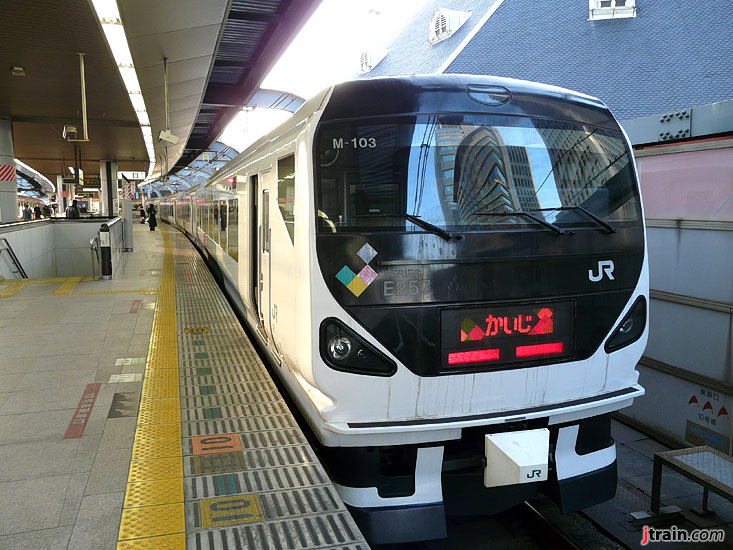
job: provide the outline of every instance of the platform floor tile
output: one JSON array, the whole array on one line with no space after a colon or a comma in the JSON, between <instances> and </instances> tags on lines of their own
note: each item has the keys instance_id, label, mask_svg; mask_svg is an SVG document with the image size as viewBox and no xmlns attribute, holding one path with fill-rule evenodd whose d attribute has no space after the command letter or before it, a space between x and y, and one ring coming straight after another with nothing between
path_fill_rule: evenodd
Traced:
<instances>
[{"instance_id":1,"label":"platform floor tile","mask_svg":"<svg viewBox=\"0 0 733 550\"><path fill-rule=\"evenodd\" d=\"M183 548L207 550L230 548L319 548L364 549L368 547L283 400L269 374L201 257L180 233L165 230L165 256L140 397L140 406L117 548Z\"/></svg>"}]
</instances>

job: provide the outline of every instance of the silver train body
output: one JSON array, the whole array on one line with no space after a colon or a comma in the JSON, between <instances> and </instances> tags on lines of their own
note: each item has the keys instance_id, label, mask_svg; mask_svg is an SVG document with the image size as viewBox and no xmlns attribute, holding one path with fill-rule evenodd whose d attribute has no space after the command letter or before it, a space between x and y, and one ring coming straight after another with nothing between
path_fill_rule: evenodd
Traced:
<instances>
[{"instance_id":1,"label":"silver train body","mask_svg":"<svg viewBox=\"0 0 733 550\"><path fill-rule=\"evenodd\" d=\"M510 79L453 75L378 79L337 84L309 100L288 121L252 145L206 183L177 194L155 200L161 218L184 232L221 274L223 284L311 428L336 487L371 542L395 542L444 537L446 514L485 514L504 509L540 491L555 497L568 512L612 498L616 484L615 444L610 436L610 415L643 394L635 367L647 340L648 266L641 200L630 144L608 109L596 99L562 89Z\"/></svg>"}]
</instances>

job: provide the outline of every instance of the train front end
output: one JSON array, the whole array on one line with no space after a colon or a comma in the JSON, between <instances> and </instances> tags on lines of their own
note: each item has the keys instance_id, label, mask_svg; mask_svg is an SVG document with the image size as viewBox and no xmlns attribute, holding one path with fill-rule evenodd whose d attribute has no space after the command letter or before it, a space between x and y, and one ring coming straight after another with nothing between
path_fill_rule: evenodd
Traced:
<instances>
[{"instance_id":1,"label":"train front end","mask_svg":"<svg viewBox=\"0 0 733 550\"><path fill-rule=\"evenodd\" d=\"M315 327L312 373L304 377L323 456L340 493L371 542L392 542L443 537L446 514L487 514L507 508L540 491L551 495L569 512L612 498L616 485L615 445L610 435L610 413L628 405L643 393L635 366L646 344L648 281L642 206L630 145L613 116L599 100L565 90L509 79L444 75L359 81L335 86L321 114L313 141L315 248L311 319Z\"/></svg>"}]
</instances>

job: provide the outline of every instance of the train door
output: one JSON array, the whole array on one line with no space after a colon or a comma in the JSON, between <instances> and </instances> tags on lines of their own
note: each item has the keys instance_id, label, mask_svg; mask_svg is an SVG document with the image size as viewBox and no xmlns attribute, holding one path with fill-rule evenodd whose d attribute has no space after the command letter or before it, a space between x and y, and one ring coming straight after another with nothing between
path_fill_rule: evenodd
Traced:
<instances>
[{"instance_id":1,"label":"train door","mask_svg":"<svg viewBox=\"0 0 733 550\"><path fill-rule=\"evenodd\" d=\"M259 231L258 199L259 195L258 176L255 174L250 177L250 183L248 192L250 197L249 212L250 225L249 229L250 233L249 243L250 257L250 266L249 281L251 301L258 317L258 325L260 320L259 295L259 241L258 237Z\"/></svg>"},{"instance_id":2,"label":"train door","mask_svg":"<svg viewBox=\"0 0 733 550\"><path fill-rule=\"evenodd\" d=\"M270 207L270 187L272 174L269 170L260 174L259 183L259 217L260 221L259 240L259 284L258 311L260 321L258 325L264 337L268 340L271 333L270 314L271 305L270 286L270 249L271 237L269 213Z\"/></svg>"}]
</instances>

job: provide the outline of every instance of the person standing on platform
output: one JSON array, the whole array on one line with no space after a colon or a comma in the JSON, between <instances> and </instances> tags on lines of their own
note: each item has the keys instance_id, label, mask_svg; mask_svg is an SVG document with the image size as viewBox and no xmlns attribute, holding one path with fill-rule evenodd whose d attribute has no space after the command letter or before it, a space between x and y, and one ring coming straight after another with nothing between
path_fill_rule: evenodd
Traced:
<instances>
[{"instance_id":1,"label":"person standing on platform","mask_svg":"<svg viewBox=\"0 0 733 550\"><path fill-rule=\"evenodd\" d=\"M47 204L43 206L42 213L45 218L50 218L51 216L51 210L50 208Z\"/></svg>"},{"instance_id":2,"label":"person standing on platform","mask_svg":"<svg viewBox=\"0 0 733 550\"><path fill-rule=\"evenodd\" d=\"M74 199L71 205L66 208L66 218L71 219L76 219L80 218L80 211L77 205L77 201L78 200Z\"/></svg>"},{"instance_id":3,"label":"person standing on platform","mask_svg":"<svg viewBox=\"0 0 733 550\"><path fill-rule=\"evenodd\" d=\"M157 226L156 213L156 209L154 204L150 204L147 211L148 215L148 223L151 231L155 231L155 227Z\"/></svg>"},{"instance_id":4,"label":"person standing on platform","mask_svg":"<svg viewBox=\"0 0 733 550\"><path fill-rule=\"evenodd\" d=\"M28 221L32 219L32 212L28 204L24 204L23 215L23 221Z\"/></svg>"},{"instance_id":5,"label":"person standing on platform","mask_svg":"<svg viewBox=\"0 0 733 550\"><path fill-rule=\"evenodd\" d=\"M41 209L40 206L36 205L34 208L34 219L41 219L42 215Z\"/></svg>"}]
</instances>

